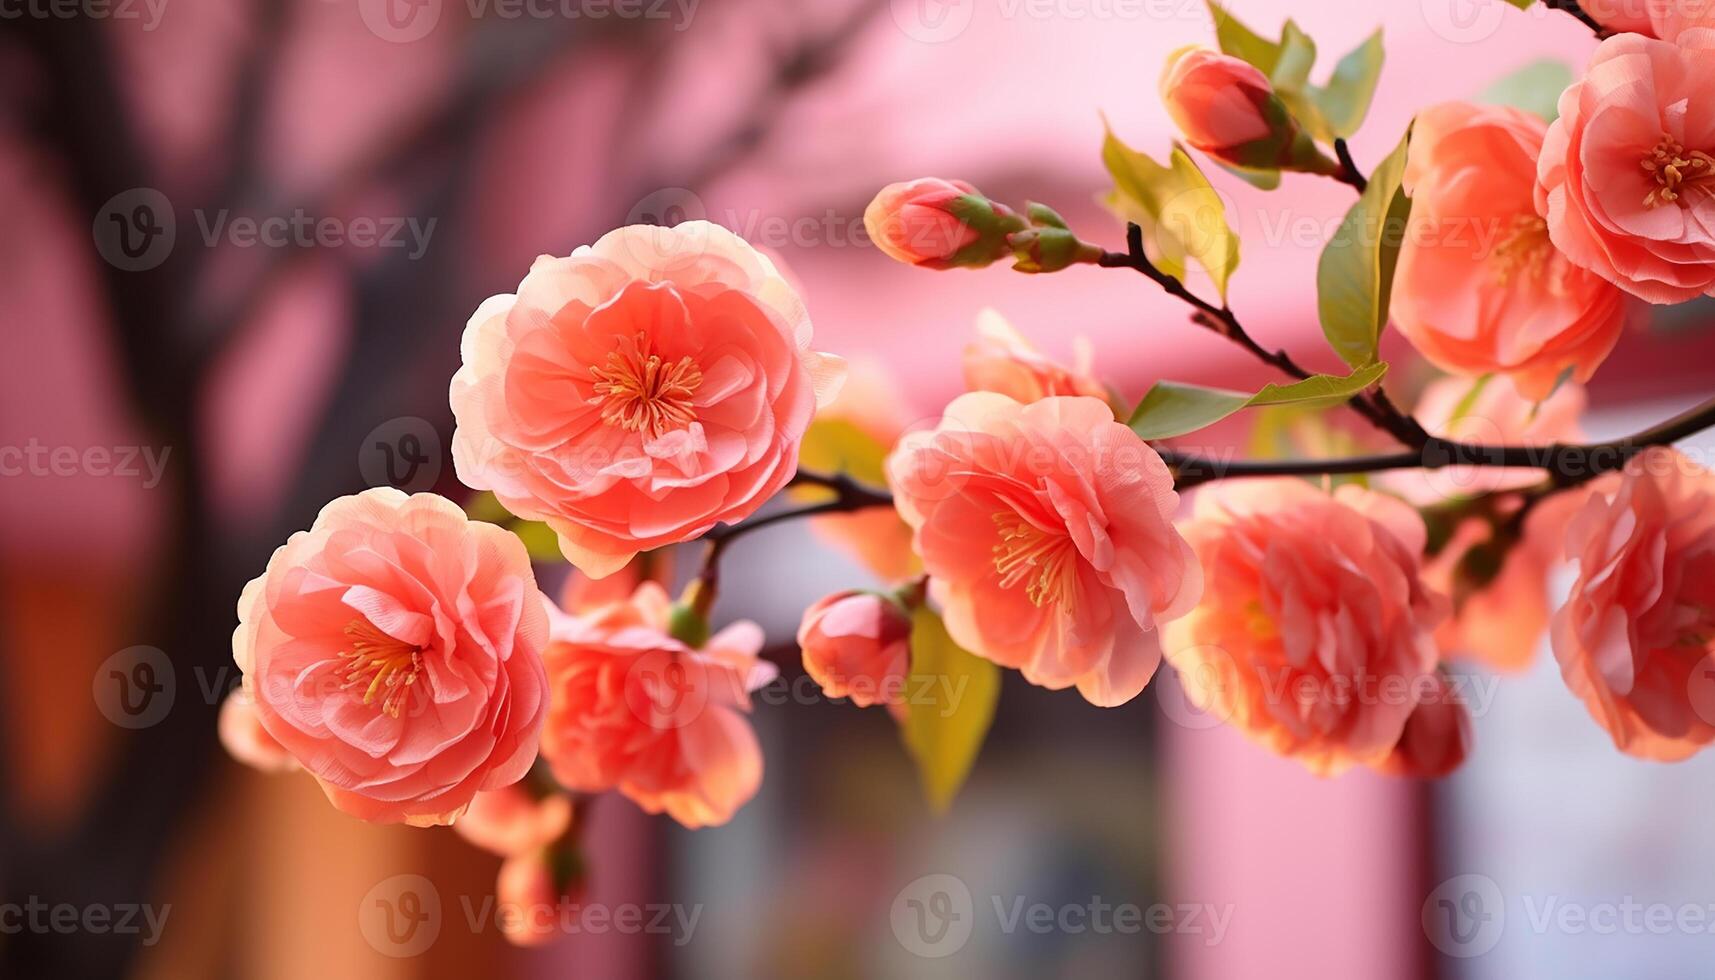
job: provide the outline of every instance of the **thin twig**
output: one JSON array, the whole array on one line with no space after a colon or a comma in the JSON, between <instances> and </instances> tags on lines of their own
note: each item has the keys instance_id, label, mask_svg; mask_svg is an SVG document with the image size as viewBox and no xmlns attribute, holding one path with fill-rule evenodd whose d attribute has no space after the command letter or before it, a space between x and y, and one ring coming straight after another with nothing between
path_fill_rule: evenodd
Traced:
<instances>
[{"instance_id":1,"label":"thin twig","mask_svg":"<svg viewBox=\"0 0 1715 980\"><path fill-rule=\"evenodd\" d=\"M1344 138L1338 138L1333 141L1333 146L1341 169L1339 173L1334 178L1353 187L1361 193L1368 187L1368 181L1356 164L1351 156L1349 148Z\"/></svg>"}]
</instances>

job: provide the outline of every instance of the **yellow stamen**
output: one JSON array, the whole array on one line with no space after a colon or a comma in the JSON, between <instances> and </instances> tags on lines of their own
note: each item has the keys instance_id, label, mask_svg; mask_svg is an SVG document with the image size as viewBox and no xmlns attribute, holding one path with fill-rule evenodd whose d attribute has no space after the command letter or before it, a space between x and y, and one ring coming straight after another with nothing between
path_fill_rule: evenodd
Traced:
<instances>
[{"instance_id":1,"label":"yellow stamen","mask_svg":"<svg viewBox=\"0 0 1715 980\"><path fill-rule=\"evenodd\" d=\"M1543 273L1552 254L1545 220L1534 213L1521 213L1514 216L1503 237L1491 255L1496 266L1495 273L1498 284L1506 286L1521 270L1528 278L1538 278Z\"/></svg>"},{"instance_id":2,"label":"yellow stamen","mask_svg":"<svg viewBox=\"0 0 1715 980\"><path fill-rule=\"evenodd\" d=\"M639 432L649 439L658 438L668 432L687 427L696 417L691 399L704 377L700 369L688 355L668 364L660 355L643 353L647 348L646 338L640 333L635 343L609 353L605 366L591 369L595 393L605 398L600 417L608 424Z\"/></svg>"},{"instance_id":3,"label":"yellow stamen","mask_svg":"<svg viewBox=\"0 0 1715 980\"><path fill-rule=\"evenodd\" d=\"M1683 186L1715 178L1715 158L1702 151L1689 149L1665 132L1657 145L1640 162L1641 168L1655 179L1657 187L1649 192L1644 199L1645 207L1652 208L1665 203L1678 203L1683 196Z\"/></svg>"},{"instance_id":4,"label":"yellow stamen","mask_svg":"<svg viewBox=\"0 0 1715 980\"><path fill-rule=\"evenodd\" d=\"M344 626L344 633L353 640L350 651L340 651L339 656L349 661L343 673L345 690L365 686L362 704L369 705L381 694L381 710L393 717L397 718L421 669L421 648L387 635L364 618L358 618Z\"/></svg>"},{"instance_id":5,"label":"yellow stamen","mask_svg":"<svg viewBox=\"0 0 1715 980\"><path fill-rule=\"evenodd\" d=\"M1027 580L1026 595L1035 606L1075 600L1077 586L1076 575L1076 548L1068 534L1045 532L1010 510L993 514L993 519L999 530L1000 542L993 547L994 564L1001 577L1001 586L1009 588Z\"/></svg>"}]
</instances>

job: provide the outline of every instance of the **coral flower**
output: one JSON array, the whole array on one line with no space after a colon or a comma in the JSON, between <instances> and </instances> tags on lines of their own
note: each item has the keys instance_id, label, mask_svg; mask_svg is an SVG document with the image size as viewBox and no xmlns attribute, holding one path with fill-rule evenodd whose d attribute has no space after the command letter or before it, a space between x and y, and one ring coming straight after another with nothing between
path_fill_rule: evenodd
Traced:
<instances>
[{"instance_id":1,"label":"coral flower","mask_svg":"<svg viewBox=\"0 0 1715 980\"><path fill-rule=\"evenodd\" d=\"M570 828L573 817L571 799L562 793L553 793L539 798L521 782L510 786L478 793L467 810L454 824L454 830L472 844L503 857L534 851L557 840Z\"/></svg>"},{"instance_id":2,"label":"coral flower","mask_svg":"<svg viewBox=\"0 0 1715 980\"><path fill-rule=\"evenodd\" d=\"M669 229L635 226L619 229L565 258L539 257L516 294L487 299L471 318L462 342L463 365L451 383L451 404L458 424L452 448L459 479L473 488L491 490L508 511L552 526L567 557L585 573L600 578L620 569L637 553L698 537L718 523L741 521L786 484L795 471L799 444L817 405L838 390L839 361L808 350L812 328L801 301L770 260L724 228L704 222L687 222Z\"/></svg>"},{"instance_id":3,"label":"coral flower","mask_svg":"<svg viewBox=\"0 0 1715 980\"><path fill-rule=\"evenodd\" d=\"M805 611L797 636L805 669L829 698L850 698L857 706L901 703L910 666L911 615L893 598L872 592L846 591L824 597Z\"/></svg>"},{"instance_id":4,"label":"coral flower","mask_svg":"<svg viewBox=\"0 0 1715 980\"><path fill-rule=\"evenodd\" d=\"M1676 44L1635 34L1614 35L1598 47L1583 78L1560 95L1559 117L1549 128L1537 167L1537 211L1545 216L1552 241L1572 262L1655 304L1676 303L1715 292L1715 155L1715 116L1705 108L1715 99L1715 29L1691 29L1680 34Z\"/></svg>"},{"instance_id":5,"label":"coral flower","mask_svg":"<svg viewBox=\"0 0 1715 980\"><path fill-rule=\"evenodd\" d=\"M273 554L264 573L244 587L232 649L262 728L316 778L337 809L379 822L449 823L478 793L515 783L531 766L547 701L540 652L548 637L546 600L537 588L524 547L515 536L493 525L469 521L458 507L438 496L378 488L328 503L309 531L295 534Z\"/></svg>"},{"instance_id":6,"label":"coral flower","mask_svg":"<svg viewBox=\"0 0 1715 980\"><path fill-rule=\"evenodd\" d=\"M1604 27L1613 32L1632 32L1673 41L1684 31L1697 27L1715 26L1715 6L1707 0L1583 0L1581 7Z\"/></svg>"},{"instance_id":7,"label":"coral flower","mask_svg":"<svg viewBox=\"0 0 1715 980\"><path fill-rule=\"evenodd\" d=\"M1448 679L1440 673L1431 674L1433 684L1407 720L1402 737L1388 757L1375 768L1389 774L1428 779L1445 777L1462 765L1469 752L1472 740L1472 721L1470 712Z\"/></svg>"},{"instance_id":8,"label":"coral flower","mask_svg":"<svg viewBox=\"0 0 1715 980\"><path fill-rule=\"evenodd\" d=\"M997 311L986 309L979 313L977 323L978 340L964 349L963 366L967 390L997 392L1022 403L1028 403L1052 396L1089 396L1113 402L1107 387L1095 378L1093 371L1093 350L1086 339L1078 338L1075 343L1075 361L1071 367L1063 366L1044 356Z\"/></svg>"},{"instance_id":9,"label":"coral flower","mask_svg":"<svg viewBox=\"0 0 1715 980\"><path fill-rule=\"evenodd\" d=\"M1671 448L1653 448L1628 462L1623 471L1599 478L1567 531L1567 552L1579 562L1579 575L1553 624L1553 648L1565 681L1624 753L1665 762L1689 757L1715 739L1715 590L1715 476Z\"/></svg>"},{"instance_id":10,"label":"coral flower","mask_svg":"<svg viewBox=\"0 0 1715 980\"><path fill-rule=\"evenodd\" d=\"M1196 610L1167 627L1167 655L1193 700L1275 752L1297 759L1318 774L1331 775L1356 764L1380 766L1395 750L1415 709L1435 691L1437 652L1432 634L1447 611L1447 601L1423 584L1419 565L1427 533L1416 511L1394 498L1348 484L1331 495L1294 478L1223 482L1198 492L1194 519L1184 529L1207 575L1208 589Z\"/></svg>"},{"instance_id":11,"label":"coral flower","mask_svg":"<svg viewBox=\"0 0 1715 980\"><path fill-rule=\"evenodd\" d=\"M1158 454L1126 426L1116 422L1107 403L1091 397L1051 397L1026 405L996 393L977 392L954 399L936 429L907 434L888 462L897 510L911 526L930 581L930 594L942 608L948 632L960 645L1000 665L1019 669L1029 682L1055 690L1075 686L1094 705L1115 706L1135 697L1153 676L1160 659L1158 624L1189 611L1201 591L1201 575L1188 547L1170 523L1178 502L1170 473Z\"/></svg>"},{"instance_id":12,"label":"coral flower","mask_svg":"<svg viewBox=\"0 0 1715 980\"><path fill-rule=\"evenodd\" d=\"M688 828L723 824L759 789L763 765L759 744L745 715L750 709L749 693L774 679L775 666L757 658L764 636L755 624L741 621L719 632L700 649L693 649L668 634L671 603L661 586L646 581L630 599L577 616L556 615L546 657L552 700L542 738L542 751L558 781L569 789L594 792L615 788L650 813L664 812Z\"/></svg>"},{"instance_id":13,"label":"coral flower","mask_svg":"<svg viewBox=\"0 0 1715 980\"><path fill-rule=\"evenodd\" d=\"M1536 116L1511 108L1447 102L1422 111L1416 119L1404 180L1414 203L1393 286L1392 319L1414 347L1437 366L1459 375L1506 374L1531 401L1545 398L1568 369L1578 381L1587 381L1616 344L1631 309L1622 291L1560 253L1551 242L1549 225L1537 212L1535 200L1536 159L1544 140L1545 124Z\"/></svg>"}]
</instances>

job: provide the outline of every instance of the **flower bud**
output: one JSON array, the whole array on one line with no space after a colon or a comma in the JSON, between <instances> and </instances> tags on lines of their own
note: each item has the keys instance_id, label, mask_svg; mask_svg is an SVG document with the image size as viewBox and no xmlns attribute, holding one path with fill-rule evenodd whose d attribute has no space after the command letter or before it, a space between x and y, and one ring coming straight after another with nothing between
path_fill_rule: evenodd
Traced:
<instances>
[{"instance_id":1,"label":"flower bud","mask_svg":"<svg viewBox=\"0 0 1715 980\"><path fill-rule=\"evenodd\" d=\"M556 885L551 852L544 849L509 857L503 862L496 881L496 901L501 911L499 921L506 939L514 945L525 947L540 946L562 935L558 907L563 894Z\"/></svg>"},{"instance_id":2,"label":"flower bud","mask_svg":"<svg viewBox=\"0 0 1715 980\"><path fill-rule=\"evenodd\" d=\"M218 719L218 733L223 746L235 759L259 771L274 773L296 770L299 764L262 726L249 692L240 687L234 689L223 702Z\"/></svg>"},{"instance_id":3,"label":"flower bud","mask_svg":"<svg viewBox=\"0 0 1715 980\"><path fill-rule=\"evenodd\" d=\"M1165 107L1190 145L1227 164L1250 169L1287 169L1326 173L1337 173L1337 165L1320 152L1300 127L1260 69L1236 57L1193 46L1171 55L1159 82Z\"/></svg>"},{"instance_id":4,"label":"flower bud","mask_svg":"<svg viewBox=\"0 0 1715 980\"><path fill-rule=\"evenodd\" d=\"M903 263L934 269L958 267L982 268L1013 253L1007 236L1027 228L1023 219L1004 205L991 201L966 182L924 178L883 187L865 210L864 221L868 235L885 254Z\"/></svg>"},{"instance_id":5,"label":"flower bud","mask_svg":"<svg viewBox=\"0 0 1715 980\"><path fill-rule=\"evenodd\" d=\"M805 612L797 637L806 671L830 698L848 697L860 707L901 701L909 668L909 642L912 626L910 615L898 601L872 592L844 591L824 597Z\"/></svg>"},{"instance_id":6,"label":"flower bud","mask_svg":"<svg viewBox=\"0 0 1715 980\"><path fill-rule=\"evenodd\" d=\"M1075 264L1097 262L1102 254L1100 247L1079 240L1058 213L1044 205L1031 203L1027 210L1032 227L1010 235L1009 241L1016 258L1014 270L1027 273L1056 272Z\"/></svg>"}]
</instances>

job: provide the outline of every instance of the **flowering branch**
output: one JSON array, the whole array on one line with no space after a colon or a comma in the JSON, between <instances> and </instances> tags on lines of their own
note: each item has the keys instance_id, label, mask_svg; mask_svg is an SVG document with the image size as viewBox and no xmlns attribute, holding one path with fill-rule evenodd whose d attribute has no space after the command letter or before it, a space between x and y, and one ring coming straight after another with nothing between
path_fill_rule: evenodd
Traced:
<instances>
[{"instance_id":1,"label":"flowering branch","mask_svg":"<svg viewBox=\"0 0 1715 980\"><path fill-rule=\"evenodd\" d=\"M1270 351L1253 339L1232 311L1226 306L1217 307L1192 293L1176 278L1160 270L1149 260L1143 246L1143 230L1137 223L1127 223L1127 253L1103 252L1096 264L1110 268L1129 268L1141 273L1162 287L1167 293L1184 301L1196 310L1193 321L1236 343L1265 363L1298 380L1308 379L1312 375L1300 366L1283 350ZM1394 405L1379 387L1368 393L1355 395L1347 402L1357 413L1407 446L1421 448L1430 443L1430 436L1415 420Z\"/></svg>"}]
</instances>

